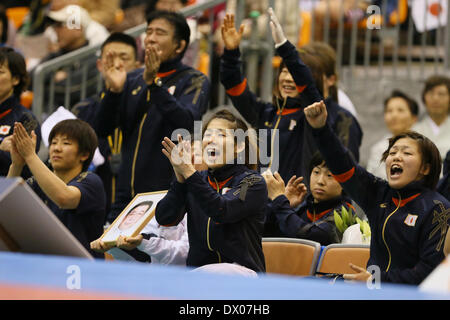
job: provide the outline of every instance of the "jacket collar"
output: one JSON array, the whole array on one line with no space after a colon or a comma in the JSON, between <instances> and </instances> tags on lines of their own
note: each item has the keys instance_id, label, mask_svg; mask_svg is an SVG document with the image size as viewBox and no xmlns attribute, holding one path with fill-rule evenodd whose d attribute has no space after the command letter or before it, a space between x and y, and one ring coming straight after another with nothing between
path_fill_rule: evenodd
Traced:
<instances>
[{"instance_id":1,"label":"jacket collar","mask_svg":"<svg viewBox=\"0 0 450 320\"><path fill-rule=\"evenodd\" d=\"M404 187L400 189L394 189L394 193L392 197L392 200L396 206L398 205L400 200L400 206L404 206L407 203L413 200L426 190L427 188L423 186L423 180L418 180L420 181L416 181L412 182Z\"/></svg>"},{"instance_id":2,"label":"jacket collar","mask_svg":"<svg viewBox=\"0 0 450 320\"><path fill-rule=\"evenodd\" d=\"M162 74L166 74L171 72L171 71L180 69L182 66L183 65L181 61L182 57L181 56L177 56L177 57L166 61L162 63L161 63L158 73Z\"/></svg>"},{"instance_id":3,"label":"jacket collar","mask_svg":"<svg viewBox=\"0 0 450 320\"><path fill-rule=\"evenodd\" d=\"M224 184L230 180L231 180L232 177L237 175L245 171L249 170L245 165L237 164L228 164L215 170L208 169L208 177L209 181L215 183L217 180L217 183L223 187Z\"/></svg>"},{"instance_id":4,"label":"jacket collar","mask_svg":"<svg viewBox=\"0 0 450 320\"><path fill-rule=\"evenodd\" d=\"M12 109L17 103L18 105L18 100L13 93L11 96L1 103L0 104L0 113L3 113L10 109Z\"/></svg>"},{"instance_id":5,"label":"jacket collar","mask_svg":"<svg viewBox=\"0 0 450 320\"><path fill-rule=\"evenodd\" d=\"M351 201L343 196L340 196L336 198L316 203L314 203L314 199L312 195L313 194L309 194L306 199L306 205L309 211L312 213L315 211L317 215L318 214L324 211L335 208L341 205L346 202L350 202Z\"/></svg>"}]
</instances>

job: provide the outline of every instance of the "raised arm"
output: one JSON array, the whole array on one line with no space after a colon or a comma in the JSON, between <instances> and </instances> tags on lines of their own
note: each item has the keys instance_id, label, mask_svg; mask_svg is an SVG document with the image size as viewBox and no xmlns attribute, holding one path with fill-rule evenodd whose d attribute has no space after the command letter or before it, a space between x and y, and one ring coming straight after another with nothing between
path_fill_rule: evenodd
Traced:
<instances>
[{"instance_id":1,"label":"raised arm","mask_svg":"<svg viewBox=\"0 0 450 320\"><path fill-rule=\"evenodd\" d=\"M313 104L304 109L305 116L308 123L311 128L315 143L324 158L334 177L342 186L352 199L360 205L367 215L371 212L367 209L372 207L382 199L383 195L383 191L387 186L387 182L379 179L369 173L355 162L347 149L342 144L330 127L327 121L327 111L324 101L313 103Z\"/></svg>"},{"instance_id":2,"label":"raised arm","mask_svg":"<svg viewBox=\"0 0 450 320\"><path fill-rule=\"evenodd\" d=\"M234 15L230 14L227 14L224 19L221 29L222 38L225 46L224 53L221 58L220 69L220 79L226 90L227 95L231 99L233 104L246 120L256 127L259 115L262 104L258 100L255 94L249 90L247 79L242 73L242 62L240 58L241 53L240 52L239 47L244 29L244 25L240 25L239 32L234 25L235 24Z\"/></svg>"},{"instance_id":3,"label":"raised arm","mask_svg":"<svg viewBox=\"0 0 450 320\"><path fill-rule=\"evenodd\" d=\"M79 189L73 186L69 186L59 178L43 163L35 152L36 136L33 130L30 137L21 123L15 122L13 138L14 140L14 146L24 161L28 166L30 170L43 192L58 206L63 209L73 209L77 207L81 198L81 193ZM11 176L17 173L17 171L13 172L13 164L10 169Z\"/></svg>"}]
</instances>

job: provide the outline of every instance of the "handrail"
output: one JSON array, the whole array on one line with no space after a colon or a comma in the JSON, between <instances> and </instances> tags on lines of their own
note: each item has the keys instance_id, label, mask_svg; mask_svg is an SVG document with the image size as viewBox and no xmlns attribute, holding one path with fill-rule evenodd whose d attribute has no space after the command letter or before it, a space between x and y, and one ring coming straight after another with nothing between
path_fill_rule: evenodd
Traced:
<instances>
[{"instance_id":1,"label":"handrail","mask_svg":"<svg viewBox=\"0 0 450 320\"><path fill-rule=\"evenodd\" d=\"M44 113L44 101L45 77L50 73L55 71L76 61L80 61L95 54L101 48L101 44L90 46L86 46L63 55L46 62L39 64L35 69L33 77L32 91L34 96L32 108L35 115L42 121L42 116ZM179 12L187 17L226 2L226 0L212 0L207 2L192 5L181 9ZM146 29L147 23L143 23L126 30L125 33L131 36L136 37L143 33Z\"/></svg>"}]
</instances>

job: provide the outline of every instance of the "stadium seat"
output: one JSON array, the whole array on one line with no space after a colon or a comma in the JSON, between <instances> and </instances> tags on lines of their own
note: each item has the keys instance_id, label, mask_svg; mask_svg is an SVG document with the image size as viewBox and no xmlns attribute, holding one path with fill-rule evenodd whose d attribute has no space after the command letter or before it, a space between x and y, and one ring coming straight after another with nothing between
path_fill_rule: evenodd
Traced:
<instances>
[{"instance_id":1,"label":"stadium seat","mask_svg":"<svg viewBox=\"0 0 450 320\"><path fill-rule=\"evenodd\" d=\"M274 273L287 275L304 276L310 276L314 274L321 248L319 243L314 241L302 239L288 238L263 238L262 243L263 251L265 256L266 270L267 273Z\"/></svg>"},{"instance_id":2,"label":"stadium seat","mask_svg":"<svg viewBox=\"0 0 450 320\"><path fill-rule=\"evenodd\" d=\"M334 273L338 274L353 273L357 273L349 267L349 263L362 267L366 267L370 254L370 249L369 245L345 244L331 244L324 248L317 266L317 272L322 273Z\"/></svg>"}]
</instances>

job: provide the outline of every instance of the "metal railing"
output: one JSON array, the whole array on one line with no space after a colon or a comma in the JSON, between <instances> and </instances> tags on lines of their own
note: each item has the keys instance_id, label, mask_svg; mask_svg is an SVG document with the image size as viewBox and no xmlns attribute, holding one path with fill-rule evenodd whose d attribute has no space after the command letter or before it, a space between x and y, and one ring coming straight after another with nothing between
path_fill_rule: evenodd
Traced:
<instances>
[{"instance_id":1,"label":"metal railing","mask_svg":"<svg viewBox=\"0 0 450 320\"><path fill-rule=\"evenodd\" d=\"M344 83L350 86L357 80L363 78L394 79L406 79L423 81L427 76L438 73L450 74L450 10L447 10L446 26L438 24L434 30L426 30L420 33L416 30L414 20L411 13L413 1L398 0L396 10L396 22L389 23L388 0L382 0L378 6L373 6L365 12L368 24L364 25L354 16L344 21L344 9L341 1L335 1L340 3L338 21L331 21L330 10L326 10L323 20L323 30L322 41L330 44L336 49L336 60L337 72L341 75ZM315 10L309 10L310 18L310 39L314 41L314 36L317 36ZM425 7L419 11L423 14L424 24L426 22L431 0L424 0ZM407 15L405 20L400 22L400 11L406 9ZM321 0L306 0L314 8ZM322 0L329 9L332 0ZM383 17L383 21L379 23L378 17ZM445 0L448 8L449 1Z\"/></svg>"},{"instance_id":2,"label":"metal railing","mask_svg":"<svg viewBox=\"0 0 450 320\"><path fill-rule=\"evenodd\" d=\"M85 99L88 87L87 81L89 66L84 62L97 56L101 44L93 46L87 46L79 49L38 65L34 71L32 89L34 98L32 107L34 113L41 122L58 107L54 105L55 89L55 85L54 74L59 70L65 70L67 74L65 84L64 105L68 108L73 103L70 99L70 89L72 74L71 66L78 63L81 67L81 89L80 98ZM204 3L189 6L182 9L180 13L188 17L226 2L226 0L212 0ZM138 37L146 30L147 24L142 24L124 31L128 34L134 37ZM98 73L96 81L96 89L99 93L102 88L102 82L101 75ZM212 56L212 50L213 34L208 35L208 51L210 56ZM214 13L211 9L209 17L209 21L211 28L214 21ZM46 96L48 96L48 101L46 101Z\"/></svg>"}]
</instances>

